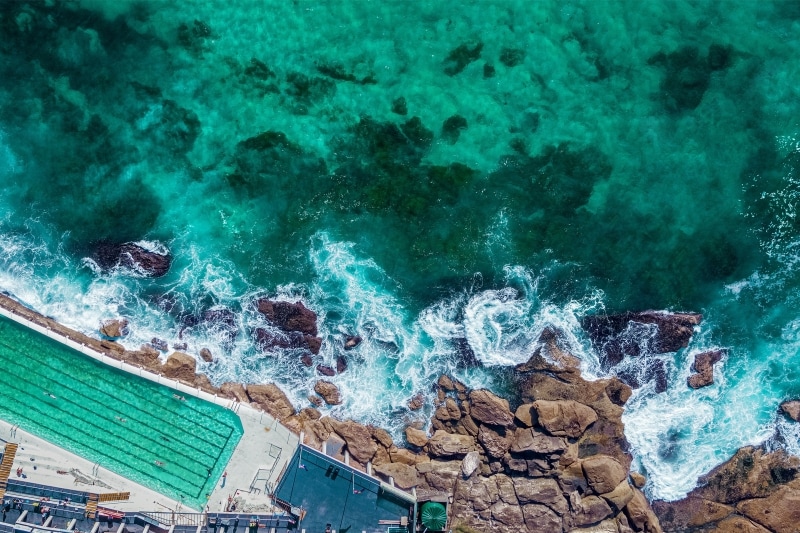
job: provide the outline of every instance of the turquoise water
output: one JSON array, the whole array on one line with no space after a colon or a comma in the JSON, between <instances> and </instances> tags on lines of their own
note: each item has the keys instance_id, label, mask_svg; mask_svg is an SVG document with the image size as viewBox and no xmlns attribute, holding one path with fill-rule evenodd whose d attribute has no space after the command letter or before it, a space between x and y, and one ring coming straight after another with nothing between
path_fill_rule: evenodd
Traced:
<instances>
[{"instance_id":1,"label":"turquoise water","mask_svg":"<svg viewBox=\"0 0 800 533\"><path fill-rule=\"evenodd\" d=\"M228 410L190 396L182 400L173 397L173 390L101 363L3 317L0 321L0 386L0 418L115 472L197 509L204 507L243 432L239 418Z\"/></svg>"},{"instance_id":2,"label":"turquoise water","mask_svg":"<svg viewBox=\"0 0 800 533\"><path fill-rule=\"evenodd\" d=\"M47 3L3 3L0 9L0 285L37 309L87 333L105 318L122 315L131 319L131 348L158 336L171 343L186 341L192 354L208 345L218 361L199 366L214 381L279 382L298 407L305 405L317 376L292 353L258 354L249 333L264 322L248 305L254 294L303 301L318 313L325 344L316 362L334 364L345 334L359 334L366 341L347 355L350 369L334 379L346 401L329 412L387 426L397 435L415 416L404 405L442 372L453 372L470 385L506 390L509 365L526 360L544 327L557 326L590 375L603 375L578 321L588 312L657 309L701 311L706 318L688 349L666 356L670 387L661 396L644 387L630 400L624 420L638 465L649 474L648 494L673 499L693 488L697 477L744 445L770 438L800 453L797 430L775 419L780 400L800 394L797 252L798 146L800 10L791 2L722 1L450 2L324 2L60 2ZM156 280L99 272L89 258L97 239L159 241L175 254L171 272ZM729 348L711 387L693 392L684 385L695 352L717 347ZM232 340L223 326L196 319L214 305L233 309L238 329ZM464 355L483 363L478 367L463 364Z\"/></svg>"}]
</instances>

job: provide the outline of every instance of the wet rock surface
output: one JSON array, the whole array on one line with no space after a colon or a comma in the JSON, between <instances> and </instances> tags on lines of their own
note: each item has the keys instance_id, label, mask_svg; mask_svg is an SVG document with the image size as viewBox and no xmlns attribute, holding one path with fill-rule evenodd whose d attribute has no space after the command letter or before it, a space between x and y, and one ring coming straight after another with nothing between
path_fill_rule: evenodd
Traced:
<instances>
[{"instance_id":1,"label":"wet rock surface","mask_svg":"<svg viewBox=\"0 0 800 533\"><path fill-rule=\"evenodd\" d=\"M148 277L160 277L168 273L173 257L165 247L151 247L132 242L119 243L105 242L99 242L93 254L92 258L102 271L106 272L115 268L123 268L137 275Z\"/></svg>"}]
</instances>

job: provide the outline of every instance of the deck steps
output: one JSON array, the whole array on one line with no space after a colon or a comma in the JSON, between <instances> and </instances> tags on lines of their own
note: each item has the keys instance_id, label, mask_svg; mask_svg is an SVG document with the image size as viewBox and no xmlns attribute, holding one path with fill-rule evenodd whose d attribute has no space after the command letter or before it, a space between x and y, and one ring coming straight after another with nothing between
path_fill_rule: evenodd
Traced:
<instances>
[{"instance_id":1,"label":"deck steps","mask_svg":"<svg viewBox=\"0 0 800 533\"><path fill-rule=\"evenodd\" d=\"M85 509L85 513L86 517L92 519L96 517L99 497L99 494L89 493Z\"/></svg>"}]
</instances>

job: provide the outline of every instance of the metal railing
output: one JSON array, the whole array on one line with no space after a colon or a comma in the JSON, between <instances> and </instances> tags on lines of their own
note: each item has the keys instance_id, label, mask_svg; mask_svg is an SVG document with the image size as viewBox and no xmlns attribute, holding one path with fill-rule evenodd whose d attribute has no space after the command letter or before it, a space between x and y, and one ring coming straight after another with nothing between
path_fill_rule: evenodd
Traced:
<instances>
[{"instance_id":1,"label":"metal railing","mask_svg":"<svg viewBox=\"0 0 800 533\"><path fill-rule=\"evenodd\" d=\"M164 526L206 526L206 513L164 512L156 512L150 511L146 512L140 511L137 514L155 521Z\"/></svg>"}]
</instances>

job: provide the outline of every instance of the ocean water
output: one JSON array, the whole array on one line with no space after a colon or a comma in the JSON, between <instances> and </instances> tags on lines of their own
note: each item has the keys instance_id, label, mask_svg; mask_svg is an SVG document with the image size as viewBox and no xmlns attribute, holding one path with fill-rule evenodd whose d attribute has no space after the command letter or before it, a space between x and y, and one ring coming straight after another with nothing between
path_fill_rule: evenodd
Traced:
<instances>
[{"instance_id":1,"label":"ocean water","mask_svg":"<svg viewBox=\"0 0 800 533\"><path fill-rule=\"evenodd\" d=\"M514 387L508 368L529 358L543 329L557 327L589 377L605 375L579 323L585 314L650 309L703 312L705 318L688 348L674 354L644 356L641 364L661 357L668 371L668 391L658 394L647 384L628 403L624 420L637 467L648 475L648 496L674 500L695 486L696 478L745 444L766 441L800 454L800 431L775 414L781 400L800 395L799 177L800 163L800 9L792 2L720 1L615 2L609 1L355 2L46 0L0 3L0 285L29 305L79 330L94 334L101 320L122 315L132 322L125 344L134 348L154 337L187 344L190 354L208 346L217 361L198 365L213 381L278 382L300 408L319 377L292 352L259 354L250 333L265 322L249 304L256 295L303 302L319 314L323 348L315 363L333 364L344 353L350 368L332 379L343 391L344 403L325 412L387 427L397 436L406 424L431 415L431 406L416 414L405 409L407 401L446 371L473 386L507 393ZM140 241L169 247L175 259L163 278L141 278L124 271L101 272L89 258L101 240ZM695 353L712 348L728 348L711 387L693 391L684 384ZM233 310L235 327L196 319L221 306ZM343 352L344 337L356 333L365 339L357 349Z\"/></svg>"}]
</instances>

